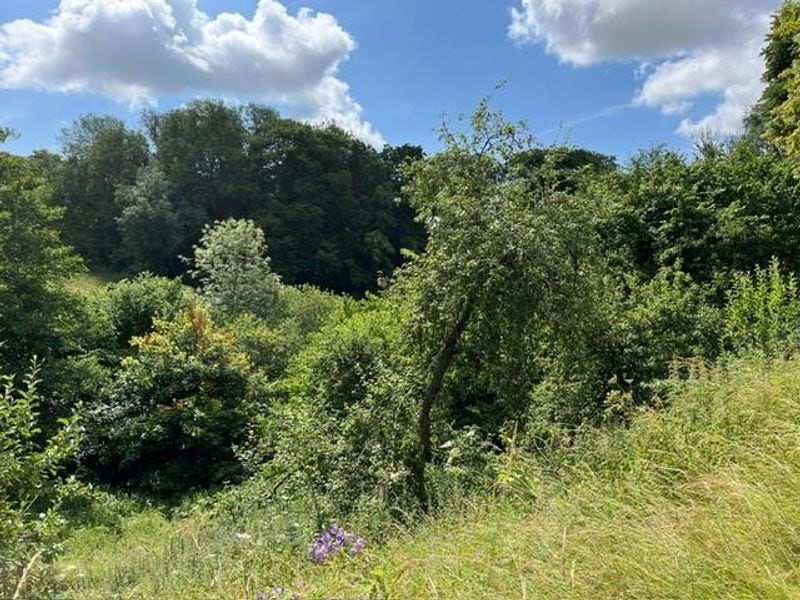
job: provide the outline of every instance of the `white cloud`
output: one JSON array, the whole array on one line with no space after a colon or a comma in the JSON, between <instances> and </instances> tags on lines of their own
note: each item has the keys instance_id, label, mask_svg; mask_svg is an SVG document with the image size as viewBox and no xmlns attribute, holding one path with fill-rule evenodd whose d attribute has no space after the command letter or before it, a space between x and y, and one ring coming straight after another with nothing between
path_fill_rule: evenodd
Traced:
<instances>
[{"instance_id":1,"label":"white cloud","mask_svg":"<svg viewBox=\"0 0 800 600\"><path fill-rule=\"evenodd\" d=\"M582 67L611 61L636 60L645 79L634 99L634 105L656 107L666 114L686 115L701 95L713 94L721 98L714 111L695 121L685 116L677 130L690 136L701 128L730 133L739 130L745 113L761 94L762 61L759 52L769 25L769 14L780 4L778 0L521 0L521 5L511 10L510 37L521 43L544 43L548 51L568 63Z\"/></svg>"},{"instance_id":2,"label":"white cloud","mask_svg":"<svg viewBox=\"0 0 800 600\"><path fill-rule=\"evenodd\" d=\"M362 107L352 98L347 85L337 77L338 68L356 46L354 41L333 16L302 9L294 16L277 0L260 0L251 19L236 13L222 13L212 18L197 7L196 0L62 0L53 15L43 22L22 19L0 25L0 86L8 88L31 88L50 91L98 93L129 104L153 103L163 94L210 92L233 96L254 97L298 107L310 121L338 123L371 144L381 145L384 139L362 116Z\"/></svg>"}]
</instances>

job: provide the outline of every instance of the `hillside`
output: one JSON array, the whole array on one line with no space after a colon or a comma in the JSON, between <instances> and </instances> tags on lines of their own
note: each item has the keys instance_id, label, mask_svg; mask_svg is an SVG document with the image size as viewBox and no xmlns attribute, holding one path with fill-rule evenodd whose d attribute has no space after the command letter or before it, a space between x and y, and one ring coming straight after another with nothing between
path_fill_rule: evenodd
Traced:
<instances>
[{"instance_id":1,"label":"hillside","mask_svg":"<svg viewBox=\"0 0 800 600\"><path fill-rule=\"evenodd\" d=\"M54 567L68 588L63 598L246 599L280 585L301 598L687 598L780 598L800 595L798 528L800 515L800 357L768 363L758 359L739 360L712 370L700 369L670 392L668 410L640 413L631 427L589 435L573 447L556 453L545 469L517 456L500 469L505 483L495 494L443 512L417 528L393 531L385 544L370 544L363 554L317 566L305 557L305 545L313 540L282 538L293 524L254 508L233 527L223 516L168 519L151 510L125 518L118 533L100 527L77 532Z\"/></svg>"},{"instance_id":2,"label":"hillside","mask_svg":"<svg viewBox=\"0 0 800 600\"><path fill-rule=\"evenodd\" d=\"M275 600L800 598L800 438L800 0L696 0L653 13L653 0L516 0L518 8L393 2L393 12L437 5L436 38L449 52L419 48L413 56L457 62L428 82L417 69L379 68L403 88L448 93L410 103L372 75L357 79L386 96L373 118L398 122L385 144L337 69L356 44L332 14L287 6L283 0L252 0L253 15L202 10L192 0L49 0L50 12L21 8L0 30L0 56L16 87L84 94L70 109L42 116L32 95L29 118L0 120L0 600ZM508 82L474 96L493 80L480 66L512 68L464 23L450 28L482 54L479 62L442 37L453 14L486 26L490 11L511 25L486 29L542 48L533 97ZM372 41L417 40L422 20L398 17L367 1L346 19L375 10ZM126 111L90 102L94 69L105 94L135 93ZM253 75L244 98L233 85L204 87L223 66L227 77ZM576 46L566 54L550 35L575 18ZM257 92L266 72L301 88L274 94ZM52 55L46 73L65 72L58 85L29 71L39 53ZM186 51L154 85L138 79ZM573 66L597 69L583 87ZM311 72L290 57L310 50ZM596 128L590 137L570 137L571 127ZM614 43L602 51L594 21ZM220 52L241 45L244 64ZM59 141L39 148L18 135ZM350 107L344 121L337 119L337 97ZM281 55L286 68L260 70ZM338 58L323 48L337 38ZM131 80L113 78L127 64ZM47 32L41 44L20 41Z\"/></svg>"}]
</instances>

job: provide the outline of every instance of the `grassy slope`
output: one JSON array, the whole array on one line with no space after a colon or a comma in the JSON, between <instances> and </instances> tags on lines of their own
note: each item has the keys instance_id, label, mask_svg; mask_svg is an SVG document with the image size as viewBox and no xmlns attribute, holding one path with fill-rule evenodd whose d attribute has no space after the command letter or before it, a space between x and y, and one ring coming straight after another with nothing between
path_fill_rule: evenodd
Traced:
<instances>
[{"instance_id":1,"label":"grassy slope","mask_svg":"<svg viewBox=\"0 0 800 600\"><path fill-rule=\"evenodd\" d=\"M108 284L120 281L124 276L120 273L109 271L93 271L83 273L74 277L74 279L68 284L70 288L77 292L88 293L104 287Z\"/></svg>"},{"instance_id":2,"label":"grassy slope","mask_svg":"<svg viewBox=\"0 0 800 600\"><path fill-rule=\"evenodd\" d=\"M379 547L372 547L360 558L317 567L302 556L307 538L298 541L289 534L292 525L254 515L236 526L253 537L244 541L220 523L202 524L195 519L169 522L152 511L126 520L121 534L87 529L74 538L57 566L69 588L68 598L248 599L258 590L281 584L307 598L563 598L800 598L800 358L764 366L743 361L695 379L675 392L670 410L642 414L631 429L601 434L560 456L559 476L545 475L531 465L512 467L513 487L521 492L481 500L454 514L442 516Z\"/></svg>"}]
</instances>

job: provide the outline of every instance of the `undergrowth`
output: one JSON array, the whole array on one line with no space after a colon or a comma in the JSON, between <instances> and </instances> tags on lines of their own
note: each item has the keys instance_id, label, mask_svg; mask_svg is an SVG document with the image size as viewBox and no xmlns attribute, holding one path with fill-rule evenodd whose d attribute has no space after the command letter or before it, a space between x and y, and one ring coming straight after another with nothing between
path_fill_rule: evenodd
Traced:
<instances>
[{"instance_id":1,"label":"undergrowth","mask_svg":"<svg viewBox=\"0 0 800 600\"><path fill-rule=\"evenodd\" d=\"M367 537L366 549L355 557L345 553L319 565L306 555L318 531L312 518L298 518L314 508L259 501L259 484L171 517L155 509L143 510L112 527L100 525L75 532L52 571L49 585L41 584L34 597L73 599L250 599L279 587L302 598L438 598L447 600L485 598L788 598L800 596L800 387L800 358L769 360L750 357L712 369L697 369L686 379L674 382L667 409L643 411L628 426L592 433L546 456L532 457L509 451L498 461L498 485L484 495L453 498L451 504L422 522L402 524L368 512L343 526Z\"/></svg>"}]
</instances>

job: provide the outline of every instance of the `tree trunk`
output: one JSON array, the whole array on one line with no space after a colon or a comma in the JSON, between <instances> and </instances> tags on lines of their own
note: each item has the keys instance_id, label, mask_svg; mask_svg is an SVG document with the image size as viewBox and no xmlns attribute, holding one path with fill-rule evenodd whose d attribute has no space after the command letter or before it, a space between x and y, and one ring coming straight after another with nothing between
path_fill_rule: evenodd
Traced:
<instances>
[{"instance_id":1,"label":"tree trunk","mask_svg":"<svg viewBox=\"0 0 800 600\"><path fill-rule=\"evenodd\" d=\"M452 327L444 341L443 345L433 358L430 368L431 376L421 406L418 421L417 451L411 465L412 484L423 510L427 512L429 503L425 482L425 473L427 464L431 459L431 411L441 390L444 378L455 354L459 341L467 326L471 317L472 309L468 306Z\"/></svg>"}]
</instances>

